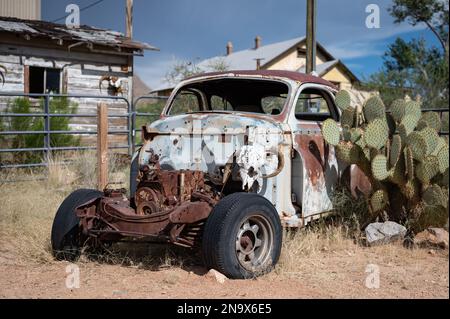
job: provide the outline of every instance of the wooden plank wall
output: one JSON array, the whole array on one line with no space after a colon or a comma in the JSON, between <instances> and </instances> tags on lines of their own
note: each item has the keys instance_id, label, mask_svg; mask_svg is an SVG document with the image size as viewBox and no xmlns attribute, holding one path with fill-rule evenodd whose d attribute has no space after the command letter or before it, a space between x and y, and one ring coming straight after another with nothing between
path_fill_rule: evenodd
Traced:
<instances>
[{"instance_id":1,"label":"wooden plank wall","mask_svg":"<svg viewBox=\"0 0 450 319\"><path fill-rule=\"evenodd\" d=\"M101 95L108 96L107 83L104 82L102 91L99 90L99 79L104 75L113 75L121 78L124 91L123 96L131 101L132 67L128 65L128 72L124 66L128 64L128 57L122 56L70 52L59 50L20 46L0 43L0 64L6 67L8 71L5 77L5 84L0 87L0 92L14 92L27 93L28 86L26 73L29 66L35 66L57 68L61 69L61 93L87 95ZM92 99L84 98L72 98L74 102L78 104L78 113L96 114L98 103L107 103L109 114L123 114L127 112L126 102L99 98ZM75 130L89 130L96 131L96 118L74 118L71 122L70 127ZM126 118L109 119L110 129L127 129L127 123ZM126 135L121 136L110 136L110 144L126 144L127 140ZM84 135L81 143L93 145L96 140L95 136ZM9 98L0 97L0 112L4 112Z\"/></svg>"}]
</instances>

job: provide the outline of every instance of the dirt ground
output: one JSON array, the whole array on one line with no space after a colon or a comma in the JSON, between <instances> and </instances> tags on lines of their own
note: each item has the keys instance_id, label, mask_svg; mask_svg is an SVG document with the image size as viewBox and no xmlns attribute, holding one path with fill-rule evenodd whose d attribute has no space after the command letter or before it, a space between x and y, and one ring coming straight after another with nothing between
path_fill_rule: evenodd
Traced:
<instances>
[{"instance_id":1,"label":"dirt ground","mask_svg":"<svg viewBox=\"0 0 450 319\"><path fill-rule=\"evenodd\" d=\"M54 262L41 263L33 261L25 261L14 254L12 247L3 244L0 251L0 298L202 298L449 298L449 258L448 251L424 249L410 250L397 245L369 248L359 247L355 245L355 249L329 250L325 247L319 252L309 256L300 262L297 271L286 271L279 267L274 272L253 280L228 280L221 284L214 279L204 275L207 270L198 265L174 266L159 265L156 269L146 269L140 265L130 266L113 265L94 261L78 262L80 278L80 288L66 288L68 262ZM367 288L366 281L377 283L369 280L377 269L373 267L379 267L379 288Z\"/></svg>"},{"instance_id":2,"label":"dirt ground","mask_svg":"<svg viewBox=\"0 0 450 319\"><path fill-rule=\"evenodd\" d=\"M449 250L409 249L397 244L374 247L365 247L349 238L354 238L347 228L341 225L324 223L316 227L306 228L284 237L280 260L271 273L253 280L227 280L222 284L204 274L208 271L190 254L181 257L172 250L144 246L134 252L127 247L125 254L113 252L107 259L103 254L98 258L83 258L75 264L79 267L79 288L67 289L66 284L72 276L65 271L69 263L55 261L51 253L49 236L55 212L62 201L74 188L88 187L96 181L90 181L95 174L86 169L93 166L80 161L80 168L75 172L54 168L47 181L0 184L0 298L205 298L449 298ZM67 184L70 176L81 176L80 185ZM113 180L126 180L127 173L118 172L124 176Z\"/></svg>"}]
</instances>

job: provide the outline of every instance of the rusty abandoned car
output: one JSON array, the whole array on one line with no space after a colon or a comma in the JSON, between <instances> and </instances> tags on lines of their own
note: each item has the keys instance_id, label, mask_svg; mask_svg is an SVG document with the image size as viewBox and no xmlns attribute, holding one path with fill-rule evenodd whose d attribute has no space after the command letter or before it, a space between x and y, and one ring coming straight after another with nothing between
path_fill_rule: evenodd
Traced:
<instances>
[{"instance_id":1,"label":"rusty abandoned car","mask_svg":"<svg viewBox=\"0 0 450 319\"><path fill-rule=\"evenodd\" d=\"M346 167L336 159L333 147L324 142L321 132L321 123L328 118L338 119L340 114L334 102L335 88L333 84L318 77L288 71L253 70L208 73L185 79L172 92L158 120L144 127L142 131L143 145L132 158L129 195L124 189L106 189L102 192L94 190L80 189L69 195L61 205L55 217L52 230L52 247L57 258L74 259L83 245L97 245L125 240L166 242L195 249L200 249L206 266L217 270L232 278L251 278L270 271L279 259L282 241L282 227L301 227L332 210L331 194L339 178L346 172L351 175L350 183L353 188L366 186L354 167Z\"/></svg>"}]
</instances>

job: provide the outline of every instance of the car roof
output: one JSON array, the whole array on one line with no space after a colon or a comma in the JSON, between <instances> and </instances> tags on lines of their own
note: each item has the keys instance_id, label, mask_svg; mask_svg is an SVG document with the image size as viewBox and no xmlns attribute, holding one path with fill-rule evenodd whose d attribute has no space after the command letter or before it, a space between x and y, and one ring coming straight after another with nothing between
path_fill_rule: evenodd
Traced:
<instances>
[{"instance_id":1,"label":"car roof","mask_svg":"<svg viewBox=\"0 0 450 319\"><path fill-rule=\"evenodd\" d=\"M284 78L303 83L313 83L325 85L330 87L336 89L335 85L328 81L319 77L307 74L294 71L280 70L233 70L229 71L213 72L204 73L192 76L186 79L192 79L208 77L214 77L222 75L233 76L251 76L271 78Z\"/></svg>"}]
</instances>

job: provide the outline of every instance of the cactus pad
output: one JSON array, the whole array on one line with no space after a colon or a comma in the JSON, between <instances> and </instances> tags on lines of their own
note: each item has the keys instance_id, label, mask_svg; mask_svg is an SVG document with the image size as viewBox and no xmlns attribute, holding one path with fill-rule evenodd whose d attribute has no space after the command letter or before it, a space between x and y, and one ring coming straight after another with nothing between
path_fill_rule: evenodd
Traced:
<instances>
[{"instance_id":1,"label":"cactus pad","mask_svg":"<svg viewBox=\"0 0 450 319\"><path fill-rule=\"evenodd\" d=\"M406 173L405 171L407 178L408 176L408 180L410 180L414 179L414 162L411 149L409 148L411 147L405 147L403 152L404 154L405 167Z\"/></svg>"},{"instance_id":2,"label":"cactus pad","mask_svg":"<svg viewBox=\"0 0 450 319\"><path fill-rule=\"evenodd\" d=\"M354 128L350 129L350 141L354 143L356 143L358 140L362 139L362 136L364 132L361 128Z\"/></svg>"},{"instance_id":3,"label":"cactus pad","mask_svg":"<svg viewBox=\"0 0 450 319\"><path fill-rule=\"evenodd\" d=\"M405 107L405 115L407 114L413 116L416 120L416 124L420 119L422 114L421 111L421 105L419 102L411 100L412 101L407 101Z\"/></svg>"},{"instance_id":4,"label":"cactus pad","mask_svg":"<svg viewBox=\"0 0 450 319\"><path fill-rule=\"evenodd\" d=\"M387 168L387 157L381 154L378 154L373 158L371 163L372 173L375 179L379 180L380 181L384 180L389 177L389 172Z\"/></svg>"},{"instance_id":5,"label":"cactus pad","mask_svg":"<svg viewBox=\"0 0 450 319\"><path fill-rule=\"evenodd\" d=\"M392 166L395 166L400 157L402 150L402 144L400 136L396 134L397 135L393 135L392 140L390 152L390 158L389 158L391 167Z\"/></svg>"},{"instance_id":6,"label":"cactus pad","mask_svg":"<svg viewBox=\"0 0 450 319\"><path fill-rule=\"evenodd\" d=\"M324 138L326 142L332 145L336 145L339 143L340 133L340 129L338 125L335 121L331 119L328 119L323 122L322 129L322 133Z\"/></svg>"},{"instance_id":7,"label":"cactus pad","mask_svg":"<svg viewBox=\"0 0 450 319\"><path fill-rule=\"evenodd\" d=\"M353 127L355 120L355 113L356 115L355 109L351 107L348 107L342 111L341 119L341 123L342 127L346 126L351 127Z\"/></svg>"},{"instance_id":8,"label":"cactus pad","mask_svg":"<svg viewBox=\"0 0 450 319\"><path fill-rule=\"evenodd\" d=\"M355 164L359 162L360 154L359 148L355 145L351 143L341 141L336 147L336 156L341 160L349 164Z\"/></svg>"},{"instance_id":9,"label":"cactus pad","mask_svg":"<svg viewBox=\"0 0 450 319\"><path fill-rule=\"evenodd\" d=\"M419 130L419 135L421 135L425 141L427 145L426 154L427 155L431 154L436 148L436 147L439 143L440 139L437 132L433 128L427 127L420 131Z\"/></svg>"},{"instance_id":10,"label":"cactus pad","mask_svg":"<svg viewBox=\"0 0 450 319\"><path fill-rule=\"evenodd\" d=\"M335 98L335 102L338 107L343 111L349 107L350 107L351 100L349 92L345 90L341 90L336 94Z\"/></svg>"},{"instance_id":11,"label":"cactus pad","mask_svg":"<svg viewBox=\"0 0 450 319\"><path fill-rule=\"evenodd\" d=\"M376 119L385 119L386 113L385 115L386 111L383 101L377 96L371 96L365 103L363 109L363 113L366 120L370 123L374 121Z\"/></svg>"},{"instance_id":12,"label":"cactus pad","mask_svg":"<svg viewBox=\"0 0 450 319\"><path fill-rule=\"evenodd\" d=\"M437 158L439 167L439 171L442 173L448 172L449 164L449 146L444 142L445 144L440 150L437 154Z\"/></svg>"},{"instance_id":13,"label":"cactus pad","mask_svg":"<svg viewBox=\"0 0 450 319\"><path fill-rule=\"evenodd\" d=\"M441 120L437 112L424 112L421 116L421 117L417 125L417 130L421 130L426 127L428 127L432 128L438 132L440 131L441 127Z\"/></svg>"},{"instance_id":14,"label":"cactus pad","mask_svg":"<svg viewBox=\"0 0 450 319\"><path fill-rule=\"evenodd\" d=\"M413 132L417 124L418 120L416 116L409 114L408 114L403 117L399 126L398 127L398 131L401 137L403 142L406 142L406 137Z\"/></svg>"},{"instance_id":15,"label":"cactus pad","mask_svg":"<svg viewBox=\"0 0 450 319\"><path fill-rule=\"evenodd\" d=\"M423 198L424 202L428 205L439 206L447 207L447 197L440 186L433 184L426 189L423 194Z\"/></svg>"},{"instance_id":16,"label":"cactus pad","mask_svg":"<svg viewBox=\"0 0 450 319\"><path fill-rule=\"evenodd\" d=\"M381 149L385 144L388 139L388 129L386 121L379 119L375 119L374 121L368 124L364 135L365 143L370 147L377 149Z\"/></svg>"},{"instance_id":17,"label":"cactus pad","mask_svg":"<svg viewBox=\"0 0 450 319\"><path fill-rule=\"evenodd\" d=\"M408 136L406 141L410 148L413 158L419 161L423 161L425 157L427 154L427 147L428 147L427 143L425 139L419 132L415 131Z\"/></svg>"},{"instance_id":18,"label":"cactus pad","mask_svg":"<svg viewBox=\"0 0 450 319\"><path fill-rule=\"evenodd\" d=\"M449 184L449 169L448 167L442 175L441 184L446 187L448 188Z\"/></svg>"},{"instance_id":19,"label":"cactus pad","mask_svg":"<svg viewBox=\"0 0 450 319\"><path fill-rule=\"evenodd\" d=\"M405 162L403 157L400 157L397 161L395 165L389 170L389 180L394 183L400 186L404 185L406 182L405 166Z\"/></svg>"},{"instance_id":20,"label":"cactus pad","mask_svg":"<svg viewBox=\"0 0 450 319\"><path fill-rule=\"evenodd\" d=\"M439 166L438 159L434 156L427 156L424 161L418 164L416 168L416 175L419 180L424 184L429 184L432 178L438 174L439 172Z\"/></svg>"},{"instance_id":21,"label":"cactus pad","mask_svg":"<svg viewBox=\"0 0 450 319\"><path fill-rule=\"evenodd\" d=\"M405 114L405 110L406 104L405 100L401 99L397 99L393 101L390 108L392 117L393 117L396 122L401 122L402 119Z\"/></svg>"},{"instance_id":22,"label":"cactus pad","mask_svg":"<svg viewBox=\"0 0 450 319\"><path fill-rule=\"evenodd\" d=\"M370 199L370 204L371 212L374 213L378 212L385 208L388 202L388 196L387 192L381 189L379 189L373 193Z\"/></svg>"}]
</instances>

